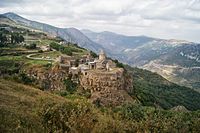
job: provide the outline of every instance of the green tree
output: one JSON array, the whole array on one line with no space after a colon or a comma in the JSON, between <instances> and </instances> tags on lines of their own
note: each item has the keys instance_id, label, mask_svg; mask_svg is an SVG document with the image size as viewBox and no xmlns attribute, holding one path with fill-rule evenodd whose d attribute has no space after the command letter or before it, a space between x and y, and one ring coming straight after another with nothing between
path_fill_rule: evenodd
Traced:
<instances>
[{"instance_id":1,"label":"green tree","mask_svg":"<svg viewBox=\"0 0 200 133\"><path fill-rule=\"evenodd\" d=\"M37 45L34 43L31 44L25 47L28 49L36 49Z\"/></svg>"},{"instance_id":2,"label":"green tree","mask_svg":"<svg viewBox=\"0 0 200 133\"><path fill-rule=\"evenodd\" d=\"M77 84L72 82L73 81L69 79L65 79L64 81L65 87L66 85L66 90L71 93L72 93L76 90Z\"/></svg>"},{"instance_id":3,"label":"green tree","mask_svg":"<svg viewBox=\"0 0 200 133\"><path fill-rule=\"evenodd\" d=\"M92 51L90 51L90 55L94 58L97 58L99 56L97 54Z\"/></svg>"},{"instance_id":4,"label":"green tree","mask_svg":"<svg viewBox=\"0 0 200 133\"><path fill-rule=\"evenodd\" d=\"M5 46L5 44L6 44L8 40L6 36L7 35L5 35L1 33L0 36L0 47Z\"/></svg>"},{"instance_id":5,"label":"green tree","mask_svg":"<svg viewBox=\"0 0 200 133\"><path fill-rule=\"evenodd\" d=\"M13 33L12 35L11 33L11 42L12 44L19 43L23 42L24 41L24 37L21 35L17 33Z\"/></svg>"}]
</instances>

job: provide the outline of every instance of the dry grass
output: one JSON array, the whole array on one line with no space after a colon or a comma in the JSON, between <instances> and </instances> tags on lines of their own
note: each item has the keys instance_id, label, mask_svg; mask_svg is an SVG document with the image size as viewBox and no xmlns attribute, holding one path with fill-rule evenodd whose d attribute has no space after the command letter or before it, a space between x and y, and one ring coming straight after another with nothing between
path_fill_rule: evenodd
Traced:
<instances>
[{"instance_id":1,"label":"dry grass","mask_svg":"<svg viewBox=\"0 0 200 133\"><path fill-rule=\"evenodd\" d=\"M67 101L67 99L57 96L47 92L44 92L38 89L25 85L14 82L1 79L0 80L0 132L30 132L37 132L41 131L41 133L44 129L42 125L41 124L41 119L37 112L44 104L51 103L62 103Z\"/></svg>"}]
</instances>

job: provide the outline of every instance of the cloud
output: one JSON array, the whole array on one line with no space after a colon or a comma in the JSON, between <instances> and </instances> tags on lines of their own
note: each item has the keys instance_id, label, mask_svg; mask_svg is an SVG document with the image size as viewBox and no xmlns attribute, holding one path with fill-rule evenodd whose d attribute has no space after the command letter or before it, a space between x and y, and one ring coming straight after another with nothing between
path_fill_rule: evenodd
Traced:
<instances>
[{"instance_id":1,"label":"cloud","mask_svg":"<svg viewBox=\"0 0 200 133\"><path fill-rule=\"evenodd\" d=\"M110 30L112 31L129 35L140 35L140 34L152 36L160 38L170 38L185 39L195 41L200 41L200 38L195 34L200 33L200 28L199 24L200 20L200 0L122 0L65 0L8 0L1 0L0 5L0 13L10 12L14 12L27 18L61 27L75 27L81 29L89 28L89 29L97 31Z\"/></svg>"}]
</instances>

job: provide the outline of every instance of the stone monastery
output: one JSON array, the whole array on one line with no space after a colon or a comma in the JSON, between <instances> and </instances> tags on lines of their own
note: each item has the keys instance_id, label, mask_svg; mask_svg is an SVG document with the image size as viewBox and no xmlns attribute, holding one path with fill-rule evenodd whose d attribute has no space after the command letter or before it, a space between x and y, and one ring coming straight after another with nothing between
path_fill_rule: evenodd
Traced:
<instances>
[{"instance_id":1,"label":"stone monastery","mask_svg":"<svg viewBox=\"0 0 200 133\"><path fill-rule=\"evenodd\" d=\"M103 50L101 50L98 58L94 58L89 54L82 57L81 59L77 60L70 56L66 56L64 55L59 57L58 61L60 66L60 69L67 71L72 75L72 81L79 83L84 88L82 89L87 90L91 92L92 96L92 100L95 101L99 99L97 98L101 99L101 103L104 104L110 103L112 105L126 101L130 96L126 93L125 94L125 90L131 90L132 85L132 81L127 80L124 75L124 70L125 69L116 67L116 63L106 57L106 55Z\"/></svg>"}]
</instances>

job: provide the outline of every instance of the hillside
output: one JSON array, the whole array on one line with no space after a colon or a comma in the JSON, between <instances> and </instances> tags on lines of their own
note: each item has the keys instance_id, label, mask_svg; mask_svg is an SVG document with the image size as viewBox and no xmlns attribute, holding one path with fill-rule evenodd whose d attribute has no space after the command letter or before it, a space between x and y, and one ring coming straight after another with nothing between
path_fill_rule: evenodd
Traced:
<instances>
[{"instance_id":1,"label":"hillside","mask_svg":"<svg viewBox=\"0 0 200 133\"><path fill-rule=\"evenodd\" d=\"M164 77L169 80L179 84L185 86L192 88L198 91L200 91L199 89L200 87L200 80L199 82L200 76L199 78L200 70L200 63L199 58L200 54L200 45L198 44L192 44L188 45L184 45L172 50L171 50L170 54L165 54L148 63L141 67L151 71L156 72Z\"/></svg>"},{"instance_id":2,"label":"hillside","mask_svg":"<svg viewBox=\"0 0 200 133\"><path fill-rule=\"evenodd\" d=\"M16 22L17 24L25 26L45 32L55 36L58 36L64 39L69 42L73 43L77 43L81 47L89 49L95 52L99 52L98 51L103 48L98 44L92 41L77 29L73 28L60 28L56 27L46 24L34 21L29 20L22 17L16 14L12 13L6 13L2 15Z\"/></svg>"},{"instance_id":3,"label":"hillside","mask_svg":"<svg viewBox=\"0 0 200 133\"><path fill-rule=\"evenodd\" d=\"M43 106L52 104L62 104L66 99L51 94L47 92L40 91L40 90L30 86L28 86L14 82L1 79L0 80L0 124L0 131L3 132L45 132L44 127L42 127L42 121L40 117L37 113Z\"/></svg>"},{"instance_id":4,"label":"hillside","mask_svg":"<svg viewBox=\"0 0 200 133\"><path fill-rule=\"evenodd\" d=\"M75 68L82 60L85 55L90 55L91 59L98 56L96 54L69 42L65 41L59 37L55 37L49 34L19 24L7 18L3 17L0 21L5 22L1 27L0 34L0 102L0 132L40 132L92 132L96 133L113 132L183 132L199 132L200 114L200 94L186 87L182 87L172 83L155 73L149 71L122 65L116 60L107 59L106 61L117 64L113 71L107 71L97 70L86 71L85 75L77 73ZM71 59L73 67L68 68L68 65L63 65L61 57ZM88 81L89 78L94 78L90 74L97 80L104 79L101 81L96 81L103 83L100 87L96 88L95 80ZM84 76L86 77L81 79L87 82L80 82L76 80ZM106 58L105 53L100 53L102 58ZM111 88L112 90L101 92L106 88ZM67 73L69 69L76 74ZM92 91L88 91L91 87L95 87ZM93 102L93 98L98 98ZM111 102L116 103L111 106ZM120 90L115 89L119 86ZM112 81L108 81L111 77ZM87 87L84 91L83 87ZM101 103L102 101L108 105Z\"/></svg>"},{"instance_id":5,"label":"hillside","mask_svg":"<svg viewBox=\"0 0 200 133\"><path fill-rule=\"evenodd\" d=\"M143 36L127 36L105 31L106 32L96 33L89 30L84 30L80 31L74 28L58 28L50 25L29 20L22 17L16 14L12 13L6 13L1 16L8 17L10 21L14 21L17 25L22 26L33 28L50 34L55 36L59 36L69 42L76 43L80 46L98 53L100 49L104 49L111 58L117 59L126 64L143 68L151 71L156 72L172 82L195 89L195 90L199 91L199 80L198 74L199 70L199 65L198 61L199 51L195 43L179 40L167 40L154 38ZM180 49L187 52L188 53L180 58L179 56L181 52ZM185 64L194 64L191 66L185 66ZM190 48L190 52L186 50ZM192 54L196 54L195 56Z\"/></svg>"},{"instance_id":6,"label":"hillside","mask_svg":"<svg viewBox=\"0 0 200 133\"><path fill-rule=\"evenodd\" d=\"M199 100L200 94L193 90L189 88L183 86L179 86L171 82L170 82L159 75L155 73L153 73L149 71L136 68L132 68L128 67L127 69L131 71L133 75L133 82L134 90L132 94L130 94L138 98L141 103L146 106L151 106L160 107L165 109L169 109L176 106L181 105L187 108L187 109L196 110L200 108L200 98Z\"/></svg>"},{"instance_id":7,"label":"hillside","mask_svg":"<svg viewBox=\"0 0 200 133\"><path fill-rule=\"evenodd\" d=\"M199 120L200 112L188 112L155 110L154 108L147 108L137 105L128 105L116 108L112 110L106 108L102 109L97 108L90 104L86 99L79 97L75 97L73 96L65 98L46 92L44 92L36 88L21 84L11 81L0 79L0 124L0 132L63 132L65 131L70 132L124 132L132 131L137 132L155 132L159 131L174 132L199 132ZM158 124L161 122L163 124Z\"/></svg>"},{"instance_id":8,"label":"hillside","mask_svg":"<svg viewBox=\"0 0 200 133\"><path fill-rule=\"evenodd\" d=\"M69 76L65 71L59 70L58 65L56 62L57 58L63 54L74 56L76 60L88 53L88 51L77 46L69 43L66 45L61 45L58 43L63 43L63 39L53 37L45 33L30 30L25 27L17 28L14 26L7 23L7 26L12 30L17 33L21 33L21 35L25 35L24 42L26 44L18 45L8 44L0 49L1 53L0 60L0 74L7 76L7 74L11 75L10 79L14 79L21 82L22 79L25 79L24 83L32 84L43 90L50 90L52 89L61 90L65 89L65 78ZM148 71L144 71L136 68L128 68L133 75L133 94L131 94L133 98L137 97L140 102L144 105L148 105L153 106L157 105L165 109L169 109L175 106L182 105L191 110L196 110L200 108L199 94L185 87L181 87L177 85L171 83L160 76L152 73ZM47 47L50 46L55 50L51 51L45 51L41 52L42 49ZM31 49L28 47L33 44L37 44L35 48ZM127 85L131 83L131 79L127 79ZM72 89L74 89L73 84L71 85ZM16 74L19 74L18 79ZM131 78L129 75L127 78Z\"/></svg>"},{"instance_id":9,"label":"hillside","mask_svg":"<svg viewBox=\"0 0 200 133\"><path fill-rule=\"evenodd\" d=\"M142 36L127 36L114 33L110 32L102 32L98 33L87 30L82 30L82 32L92 40L97 43L102 45L106 49L110 52L115 54L111 54L111 57L115 58L123 62L132 66L135 66L152 71L152 72L156 72L172 82L195 89L195 90L199 91L200 86L199 81L199 65L200 67L199 61L200 51L199 49L200 45L198 44L186 41L172 39L170 40L159 39Z\"/></svg>"}]
</instances>

